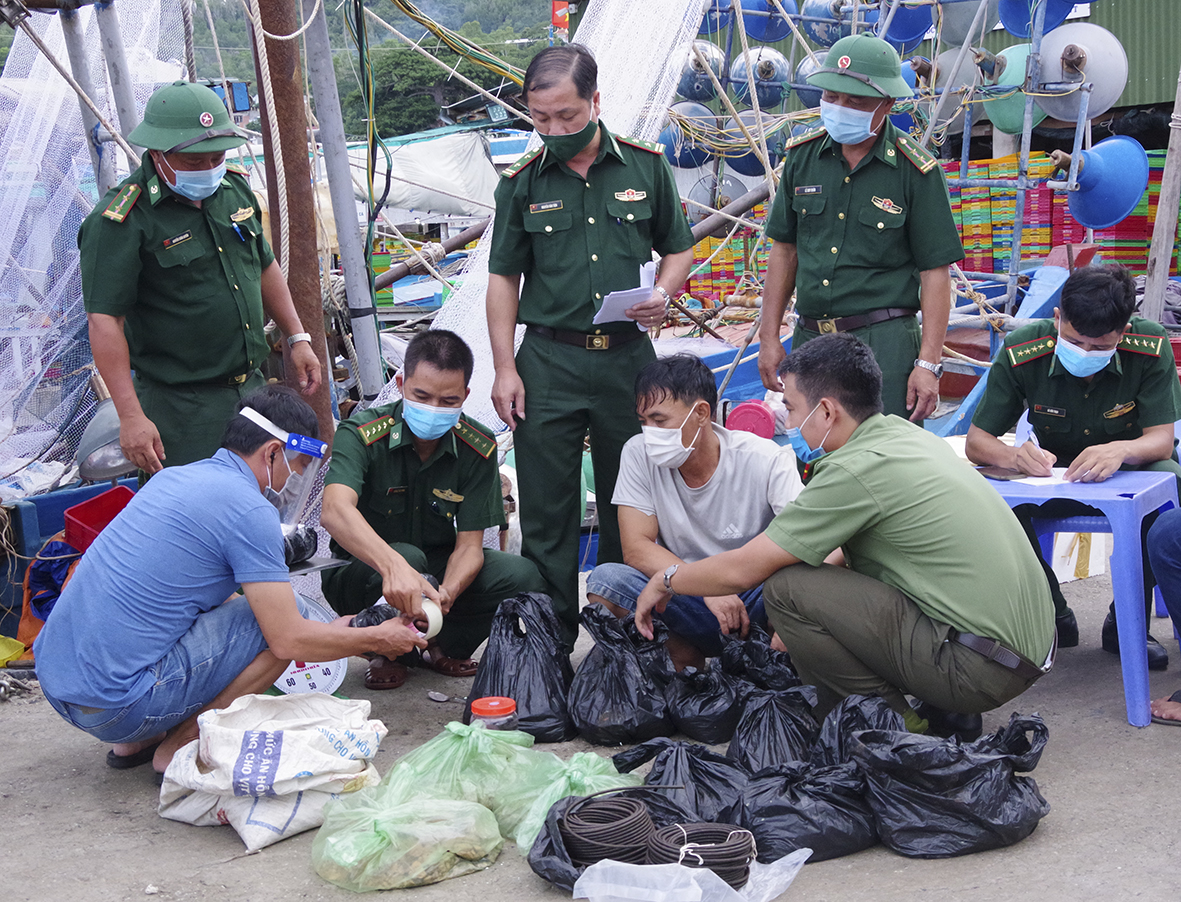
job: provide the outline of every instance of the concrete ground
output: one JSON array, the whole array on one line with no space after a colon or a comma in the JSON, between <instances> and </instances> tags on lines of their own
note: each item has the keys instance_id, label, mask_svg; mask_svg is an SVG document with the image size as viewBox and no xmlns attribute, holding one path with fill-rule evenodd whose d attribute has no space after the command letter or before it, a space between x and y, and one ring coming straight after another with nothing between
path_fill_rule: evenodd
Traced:
<instances>
[{"instance_id":1,"label":"concrete ground","mask_svg":"<svg viewBox=\"0 0 1181 902\"><path fill-rule=\"evenodd\" d=\"M1039 712L1049 725L1049 743L1034 776L1053 809L1030 838L1011 848L948 860L909 860L878 847L850 857L807 866L782 899L892 902L920 898L960 900L1111 900L1176 898L1181 791L1170 778L1181 730L1155 725L1141 731L1127 724L1118 659L1100 650L1098 632L1110 598L1110 579L1101 575L1064 587L1082 627L1081 646L1063 651L1054 670L1014 703L984 717L988 731L1007 722L1011 710ZM249 856L231 827L198 828L162 819L156 815L157 788L150 767L120 773L105 766L106 746L67 726L36 693L0 704L0 804L4 831L0 894L7 902L117 902L151 895L170 900L344 900L355 896L320 880L310 865L313 830ZM363 689L363 662L355 662L341 691L372 700L374 714L391 728L375 763L383 774L399 756L432 737L461 711L458 705L433 703L425 695L430 688L463 696L469 683L416 670L400 690L372 694ZM507 844L497 864L482 873L407 892L406 898L426 902L470 895L486 902L520 902L567 897L532 873L513 845ZM1181 688L1181 656L1167 621L1154 620L1152 630L1171 653L1171 669L1151 675L1154 698ZM549 748L563 756L592 747L577 741ZM575 656L578 663L590 642L584 636Z\"/></svg>"}]
</instances>

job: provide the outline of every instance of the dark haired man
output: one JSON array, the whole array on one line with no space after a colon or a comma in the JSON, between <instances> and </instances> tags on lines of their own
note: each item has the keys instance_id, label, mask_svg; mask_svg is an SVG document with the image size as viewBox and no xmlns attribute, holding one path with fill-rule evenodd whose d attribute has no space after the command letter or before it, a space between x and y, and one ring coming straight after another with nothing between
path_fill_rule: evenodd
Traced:
<instances>
[{"instance_id":1,"label":"dark haired man","mask_svg":"<svg viewBox=\"0 0 1181 902\"><path fill-rule=\"evenodd\" d=\"M881 373L869 347L851 335L837 334L817 337L787 356L780 367L793 444L813 470L801 494L759 535L740 548L696 562L672 566L650 579L637 604L637 625L649 635L651 612L666 607L671 593L713 595L740 591L762 582L767 614L803 680L816 686L821 717L848 694L879 695L904 716L909 728L976 737L982 728L980 714L1018 696L1050 668L1054 631L1049 591L1028 542L1003 501L983 477L966 467L943 440L898 417L881 415ZM822 563L836 548L842 548L848 569ZM911 709L907 693L924 703Z\"/></svg>"},{"instance_id":2,"label":"dark haired man","mask_svg":"<svg viewBox=\"0 0 1181 902\"><path fill-rule=\"evenodd\" d=\"M424 595L438 603L444 615L443 628L423 653L423 663L448 676L472 676L478 666L469 657L487 637L499 602L518 593L545 590L539 573L527 559L481 547L484 529L505 524L494 436L483 425L461 414L474 362L469 348L457 334L442 329L416 334L406 349L403 371L395 377L403 399L386 406L368 409L341 424L336 434L322 501L321 523L332 536L334 553L351 558L352 563L322 575L323 594L338 613L355 614L382 598L404 614L421 619ZM371 660L365 684L372 689L390 689L402 685L408 674L404 663L378 656ZM428 572L439 582L437 590L423 577Z\"/></svg>"},{"instance_id":3,"label":"dark haired man","mask_svg":"<svg viewBox=\"0 0 1181 902\"><path fill-rule=\"evenodd\" d=\"M793 454L770 441L745 432L732 432L713 422L718 397L713 372L697 356L679 355L657 360L640 371L635 384L636 409L643 432L624 445L613 500L617 508L625 563L600 563L587 578L588 601L601 603L619 617L635 610L636 600L649 578L674 564L700 559L738 547L760 533L802 488ZM721 633L746 635L752 621L766 627L761 585L742 592L709 597L675 596L661 615L671 634L667 644L678 669L688 666L703 667L705 657L721 654Z\"/></svg>"},{"instance_id":4,"label":"dark haired man","mask_svg":"<svg viewBox=\"0 0 1181 902\"><path fill-rule=\"evenodd\" d=\"M682 287L691 265L693 240L669 166L657 145L612 134L600 121L596 63L589 51L577 44L548 47L533 58L524 78L525 102L544 145L507 168L497 189L487 295L487 313L496 376L491 396L498 415L513 430L519 483L523 554L535 562L544 577L563 628L563 641L572 649L578 626L579 477L583 444L589 427L596 495L605 501L612 498L622 445L639 430L630 414L635 373L656 356L643 330L661 323L671 294ZM594 317L608 293L638 286L640 266L651 261L653 250L664 257L651 296L626 311L627 320L594 325ZM599 503L599 562L622 560L617 519L613 504ZM514 361L514 335L517 322L528 326Z\"/></svg>"},{"instance_id":5,"label":"dark haired man","mask_svg":"<svg viewBox=\"0 0 1181 902\"><path fill-rule=\"evenodd\" d=\"M402 654L424 643L402 619L360 630L304 619L288 578L279 515L266 490L281 494L288 481L301 477L311 458L289 450L280 435L303 434L309 443L317 436L317 419L311 408L289 389L271 385L244 398L225 430L222 448L209 459L167 469L149 481L89 547L34 644L38 678L47 700L68 722L114 746L107 759L112 768L130 768L149 761L162 773L179 747L197 737L197 715L206 709L224 707L240 696L267 690L293 659L320 661L365 653Z\"/></svg>"},{"instance_id":6,"label":"dark haired man","mask_svg":"<svg viewBox=\"0 0 1181 902\"><path fill-rule=\"evenodd\" d=\"M965 453L974 463L1014 469L1031 476L1050 476L1054 465L1065 466L1066 480L1098 483L1122 468L1171 472L1181 478L1174 446L1174 422L1181 418L1181 388L1166 333L1159 324L1134 316L1135 283L1125 269L1114 266L1081 268L1068 277L1052 320L1044 320L1010 333L989 372L986 389L969 428ZM1093 508L1066 498L1041 505L1020 505L1015 509L1046 572L1054 601L1060 648L1078 645L1078 625L1050 565L1044 561L1030 521L1036 517L1048 519L1102 514ZM1033 437L1019 447L1011 447L997 438L1011 429L1027 408ZM1102 647L1110 653L1119 654L1118 634L1113 605L1102 628ZM1168 651L1148 635L1148 668L1159 671L1168 668ZM1154 582L1146 557L1144 568L1146 604L1151 607Z\"/></svg>"}]
</instances>

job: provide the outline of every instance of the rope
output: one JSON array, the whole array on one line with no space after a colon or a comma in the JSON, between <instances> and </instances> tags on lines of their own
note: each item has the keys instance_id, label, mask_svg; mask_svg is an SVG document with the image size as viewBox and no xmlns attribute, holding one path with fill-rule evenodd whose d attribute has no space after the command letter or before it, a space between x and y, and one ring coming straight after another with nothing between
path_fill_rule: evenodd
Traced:
<instances>
[{"instance_id":1,"label":"rope","mask_svg":"<svg viewBox=\"0 0 1181 902\"><path fill-rule=\"evenodd\" d=\"M673 824L655 831L649 841L647 864L675 863L694 868L708 868L737 890L749 881L750 862L755 858L755 841L751 831L722 824L699 823L685 825Z\"/></svg>"},{"instance_id":2,"label":"rope","mask_svg":"<svg viewBox=\"0 0 1181 902\"><path fill-rule=\"evenodd\" d=\"M210 0L204 0L204 6L207 22L213 42L213 46L224 93L227 98L231 97L215 26L210 6ZM250 160L250 165L260 183L265 184L265 180L259 170L258 161L252 152L249 152ZM247 145L237 147L236 152L239 163L245 165L246 161L242 147Z\"/></svg>"},{"instance_id":3,"label":"rope","mask_svg":"<svg viewBox=\"0 0 1181 902\"><path fill-rule=\"evenodd\" d=\"M754 60L751 56L745 25L743 9L741 3L736 3L732 5L736 16L740 40L747 63L746 70L746 77L751 107L754 113L758 144L762 151L760 159L763 165L770 194L769 199L773 202L777 185L767 144L762 114L757 95L754 77ZM736 121L742 128L742 119L736 116ZM747 136L747 131L743 127L743 133Z\"/></svg>"},{"instance_id":4,"label":"rope","mask_svg":"<svg viewBox=\"0 0 1181 902\"><path fill-rule=\"evenodd\" d=\"M574 803L559 821L559 832L574 865L578 868L587 867L604 859L636 864L647 864L649 843L655 829L647 807L638 800L623 797L599 798L591 796Z\"/></svg>"},{"instance_id":5,"label":"rope","mask_svg":"<svg viewBox=\"0 0 1181 902\"><path fill-rule=\"evenodd\" d=\"M276 179L276 191L279 201L279 219L281 244L279 258L282 275L286 281L289 271L289 220L285 173L282 156L282 141L276 115L271 76L258 0L249 0L247 11L251 19L253 36L262 75L264 100L269 111L267 118L271 139Z\"/></svg>"},{"instance_id":6,"label":"rope","mask_svg":"<svg viewBox=\"0 0 1181 902\"><path fill-rule=\"evenodd\" d=\"M302 36L311 25L320 9L321 0L316 0L316 4L307 20L297 31L287 35L276 35L266 31L259 26L259 29L265 37L277 41L287 41L296 39ZM250 6L247 5L247 0L240 0L249 15L251 12Z\"/></svg>"},{"instance_id":7,"label":"rope","mask_svg":"<svg viewBox=\"0 0 1181 902\"><path fill-rule=\"evenodd\" d=\"M183 25L184 37L186 71L190 82L196 82L196 71L193 27L192 0L181 0L181 12Z\"/></svg>"}]
</instances>

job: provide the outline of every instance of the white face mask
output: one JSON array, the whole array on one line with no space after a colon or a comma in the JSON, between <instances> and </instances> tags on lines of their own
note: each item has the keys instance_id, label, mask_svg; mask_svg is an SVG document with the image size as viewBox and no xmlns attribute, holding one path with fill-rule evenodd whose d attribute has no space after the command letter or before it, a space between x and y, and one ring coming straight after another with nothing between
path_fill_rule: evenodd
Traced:
<instances>
[{"instance_id":1,"label":"white face mask","mask_svg":"<svg viewBox=\"0 0 1181 902\"><path fill-rule=\"evenodd\" d=\"M695 448L695 443L700 433L700 426L687 448L682 445L681 431L684 425L693 414L694 407L679 428L648 426L642 427L645 450L652 463L661 468L675 469L684 464Z\"/></svg>"}]
</instances>

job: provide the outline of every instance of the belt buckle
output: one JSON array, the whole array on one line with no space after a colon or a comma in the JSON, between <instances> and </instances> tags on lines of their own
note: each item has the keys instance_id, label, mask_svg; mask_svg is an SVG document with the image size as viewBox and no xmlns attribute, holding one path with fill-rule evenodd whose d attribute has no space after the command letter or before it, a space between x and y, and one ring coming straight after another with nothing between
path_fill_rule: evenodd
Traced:
<instances>
[{"instance_id":1,"label":"belt buckle","mask_svg":"<svg viewBox=\"0 0 1181 902\"><path fill-rule=\"evenodd\" d=\"M830 318L826 319L817 319L818 328L819 334L832 334L838 332L837 323L837 318Z\"/></svg>"},{"instance_id":2,"label":"belt buckle","mask_svg":"<svg viewBox=\"0 0 1181 902\"><path fill-rule=\"evenodd\" d=\"M610 337L607 335L587 335L585 341L585 348L589 350L604 350L609 348L610 344Z\"/></svg>"},{"instance_id":3,"label":"belt buckle","mask_svg":"<svg viewBox=\"0 0 1181 902\"><path fill-rule=\"evenodd\" d=\"M249 379L249 373L242 374L230 377L229 382L235 385L240 385Z\"/></svg>"}]
</instances>

